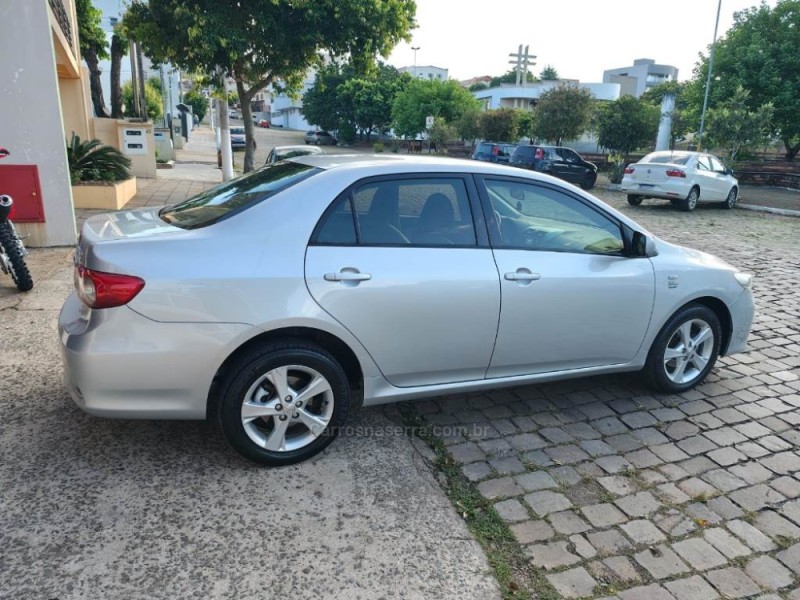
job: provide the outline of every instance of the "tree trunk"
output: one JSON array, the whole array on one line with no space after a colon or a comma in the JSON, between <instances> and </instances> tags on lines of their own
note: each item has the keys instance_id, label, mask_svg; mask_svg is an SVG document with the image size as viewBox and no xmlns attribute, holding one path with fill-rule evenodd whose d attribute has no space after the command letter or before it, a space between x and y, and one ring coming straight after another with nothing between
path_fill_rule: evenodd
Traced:
<instances>
[{"instance_id":1,"label":"tree trunk","mask_svg":"<svg viewBox=\"0 0 800 600\"><path fill-rule=\"evenodd\" d=\"M109 114L104 102L103 93L100 77L102 72L99 68L99 63L96 50L93 48L89 48L84 53L84 58L90 73L90 91L95 113L97 117L104 118L108 118Z\"/></svg>"},{"instance_id":2,"label":"tree trunk","mask_svg":"<svg viewBox=\"0 0 800 600\"><path fill-rule=\"evenodd\" d=\"M786 150L785 155L785 159L788 161L792 161L797 155L800 150L800 143L793 146L788 138L784 138L783 141Z\"/></svg>"},{"instance_id":3,"label":"tree trunk","mask_svg":"<svg viewBox=\"0 0 800 600\"><path fill-rule=\"evenodd\" d=\"M246 146L243 167L243 172L246 173L254 169L254 156L256 145L254 134L255 129L252 119L251 100L258 89L253 87L246 91L244 82L237 75L236 81L237 91L239 96L246 137Z\"/></svg>"},{"instance_id":4,"label":"tree trunk","mask_svg":"<svg viewBox=\"0 0 800 600\"><path fill-rule=\"evenodd\" d=\"M123 118L122 104L123 104L120 79L121 67L121 61L126 52L126 44L121 41L117 35L113 35L112 38L110 48L111 59L110 80L111 117L117 119Z\"/></svg>"}]
</instances>

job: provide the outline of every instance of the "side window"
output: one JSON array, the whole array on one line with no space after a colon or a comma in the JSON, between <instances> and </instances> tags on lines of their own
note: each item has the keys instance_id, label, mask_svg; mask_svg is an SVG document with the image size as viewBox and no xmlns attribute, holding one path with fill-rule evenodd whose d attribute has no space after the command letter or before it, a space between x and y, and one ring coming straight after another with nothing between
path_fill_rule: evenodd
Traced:
<instances>
[{"instance_id":1,"label":"side window","mask_svg":"<svg viewBox=\"0 0 800 600\"><path fill-rule=\"evenodd\" d=\"M599 211L585 204L576 198L555 189L521 181L485 179L486 190L495 213L498 227L493 233L493 244L499 248L563 252L601 254L620 254L624 249L624 243L619 224Z\"/></svg>"},{"instance_id":2,"label":"side window","mask_svg":"<svg viewBox=\"0 0 800 600\"><path fill-rule=\"evenodd\" d=\"M567 162L577 163L579 159L578 155L574 151L567 149L563 149L561 152Z\"/></svg>"},{"instance_id":3,"label":"side window","mask_svg":"<svg viewBox=\"0 0 800 600\"><path fill-rule=\"evenodd\" d=\"M725 167L723 165L719 160L714 157L709 157L711 166L711 169L715 172L723 172L725 171Z\"/></svg>"},{"instance_id":4,"label":"side window","mask_svg":"<svg viewBox=\"0 0 800 600\"><path fill-rule=\"evenodd\" d=\"M465 184L462 178L423 178L369 183L355 190L353 197L353 204L357 218L361 244L370 245L455 246L476 246L476 237Z\"/></svg>"},{"instance_id":5,"label":"side window","mask_svg":"<svg viewBox=\"0 0 800 600\"><path fill-rule=\"evenodd\" d=\"M357 245L357 239L352 209L352 202L349 196L337 202L333 210L326 215L324 222L318 230L316 237L317 244L344 245Z\"/></svg>"},{"instance_id":6,"label":"side window","mask_svg":"<svg viewBox=\"0 0 800 600\"><path fill-rule=\"evenodd\" d=\"M697 169L703 171L711 171L711 168L708 157L703 156L698 158L698 162Z\"/></svg>"}]
</instances>

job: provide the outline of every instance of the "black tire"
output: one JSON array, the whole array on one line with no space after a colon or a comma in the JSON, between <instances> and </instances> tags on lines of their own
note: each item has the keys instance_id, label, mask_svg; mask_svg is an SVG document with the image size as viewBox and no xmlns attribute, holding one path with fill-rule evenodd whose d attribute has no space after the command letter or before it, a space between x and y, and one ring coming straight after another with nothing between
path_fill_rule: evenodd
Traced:
<instances>
[{"instance_id":1,"label":"black tire","mask_svg":"<svg viewBox=\"0 0 800 600\"><path fill-rule=\"evenodd\" d=\"M627 201L629 205L634 206L639 206L642 202L644 198L642 197L644 196L628 194L627 197Z\"/></svg>"},{"instance_id":2,"label":"black tire","mask_svg":"<svg viewBox=\"0 0 800 600\"><path fill-rule=\"evenodd\" d=\"M734 208L738 199L738 190L734 185L731 189L725 201L719 204L721 207L728 210Z\"/></svg>"},{"instance_id":3,"label":"black tire","mask_svg":"<svg viewBox=\"0 0 800 600\"><path fill-rule=\"evenodd\" d=\"M32 289L34 284L13 230L11 225L6 221L0 224L0 244L8 259L11 276L16 286L19 291L26 292Z\"/></svg>"},{"instance_id":4,"label":"black tire","mask_svg":"<svg viewBox=\"0 0 800 600\"><path fill-rule=\"evenodd\" d=\"M596 178L597 178L596 174L592 172L587 172L584 178L580 185L583 190L589 190L593 188L596 182Z\"/></svg>"},{"instance_id":5,"label":"black tire","mask_svg":"<svg viewBox=\"0 0 800 600\"><path fill-rule=\"evenodd\" d=\"M677 311L662 328L652 345L643 372L652 386L660 391L670 393L680 393L688 390L701 383L712 369L719 354L721 338L721 327L717 315L709 307L699 304L689 304ZM689 322L690 339L697 331L698 336L704 325L708 327L713 337L710 348L705 347L708 341L692 346L684 344L680 329ZM688 380L676 381L678 370L682 357L667 359L666 354L668 348L690 356L689 360L683 359L685 366L679 374L686 374L686 369L691 365ZM701 370L693 360L699 353L705 365ZM694 348L699 348L698 352L692 354ZM707 353L707 358L701 355Z\"/></svg>"},{"instance_id":6,"label":"black tire","mask_svg":"<svg viewBox=\"0 0 800 600\"><path fill-rule=\"evenodd\" d=\"M690 212L695 210L699 201L700 192L699 188L695 185L690 191L687 198L683 199L678 205L681 210L686 212Z\"/></svg>"},{"instance_id":7,"label":"black tire","mask_svg":"<svg viewBox=\"0 0 800 600\"><path fill-rule=\"evenodd\" d=\"M290 341L283 343L275 343L256 348L239 359L221 387L219 419L223 433L230 445L243 456L257 463L270 466L290 465L307 459L319 453L333 441L346 420L350 399L350 386L344 371L333 356L318 346L300 341ZM288 417L290 422L281 438L292 442L291 431L295 433L295 440L302 437L304 427L310 433L301 420L292 421L292 412L297 416L298 408L293 409L285 402L281 403L280 412L274 416L254 418L247 426L243 423L242 408L246 398L253 389L268 391L264 397L268 403L281 402L268 382L257 383L276 369L288 366L313 371L322 376L330 386L330 394L320 394L308 398L311 414L316 416L318 411L327 411L329 404L334 403L326 428L310 442L296 449L269 450L255 442L250 435L262 435L268 439L276 431L279 417ZM291 380L299 371L288 369L287 381Z\"/></svg>"}]
</instances>

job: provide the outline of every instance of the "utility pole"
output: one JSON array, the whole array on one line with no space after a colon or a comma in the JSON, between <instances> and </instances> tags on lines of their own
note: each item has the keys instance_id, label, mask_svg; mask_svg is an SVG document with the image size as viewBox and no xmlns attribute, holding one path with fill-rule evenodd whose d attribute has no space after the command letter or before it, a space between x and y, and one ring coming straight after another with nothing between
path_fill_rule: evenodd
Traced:
<instances>
[{"instance_id":1,"label":"utility pole","mask_svg":"<svg viewBox=\"0 0 800 600\"><path fill-rule=\"evenodd\" d=\"M220 148L221 156L223 181L228 181L234 177L229 120L229 108L227 100L227 91L225 81L225 73L223 69L218 67L217 72L220 82L222 93L222 99L217 102L219 109L218 115L220 130Z\"/></svg>"},{"instance_id":2,"label":"utility pole","mask_svg":"<svg viewBox=\"0 0 800 600\"><path fill-rule=\"evenodd\" d=\"M721 0L718 0L718 5L713 39L710 51L708 70L703 106L701 116L701 122L698 137L698 150L702 149L706 113L707 109L713 69L714 53L716 43L721 7Z\"/></svg>"},{"instance_id":3,"label":"utility pole","mask_svg":"<svg viewBox=\"0 0 800 600\"><path fill-rule=\"evenodd\" d=\"M415 80L417 77L417 51L421 48L418 46L414 47L410 47L414 53L413 72Z\"/></svg>"}]
</instances>

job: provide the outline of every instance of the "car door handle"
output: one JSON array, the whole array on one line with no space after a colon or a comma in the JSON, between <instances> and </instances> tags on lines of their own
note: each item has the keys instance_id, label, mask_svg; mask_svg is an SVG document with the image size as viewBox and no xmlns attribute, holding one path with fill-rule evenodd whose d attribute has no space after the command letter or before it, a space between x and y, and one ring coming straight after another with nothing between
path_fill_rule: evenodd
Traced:
<instances>
[{"instance_id":1,"label":"car door handle","mask_svg":"<svg viewBox=\"0 0 800 600\"><path fill-rule=\"evenodd\" d=\"M367 273L362 273L354 269L343 269L336 273L328 273L324 274L324 278L326 281L351 282L356 282L370 280L372 276Z\"/></svg>"},{"instance_id":2,"label":"car door handle","mask_svg":"<svg viewBox=\"0 0 800 600\"><path fill-rule=\"evenodd\" d=\"M540 279L541 275L538 273L533 273L526 269L519 269L515 272L505 273L504 278L510 281L535 281Z\"/></svg>"}]
</instances>

